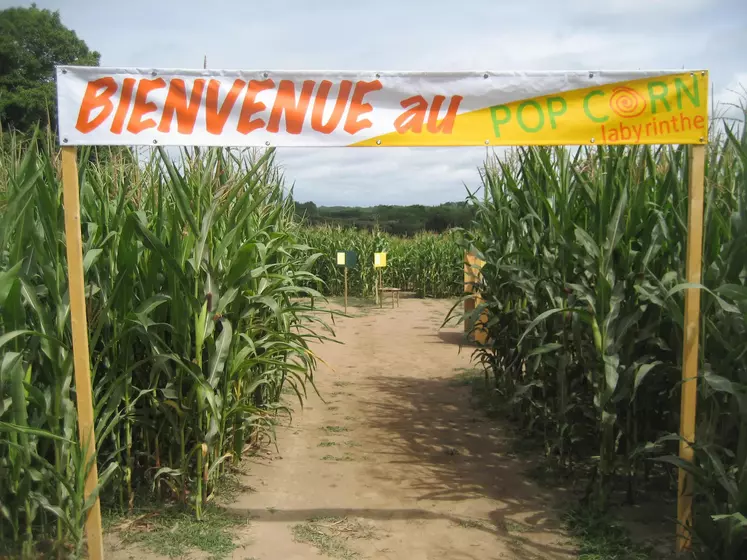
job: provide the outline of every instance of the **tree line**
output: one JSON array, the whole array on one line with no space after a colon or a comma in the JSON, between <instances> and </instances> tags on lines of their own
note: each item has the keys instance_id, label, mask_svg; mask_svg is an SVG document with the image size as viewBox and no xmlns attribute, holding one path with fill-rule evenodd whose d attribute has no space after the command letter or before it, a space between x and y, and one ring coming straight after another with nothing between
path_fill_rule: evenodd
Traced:
<instances>
[{"instance_id":1,"label":"tree line","mask_svg":"<svg viewBox=\"0 0 747 560\"><path fill-rule=\"evenodd\" d=\"M403 206L380 205L370 207L318 206L313 202L295 202L295 211L298 218L311 226L323 224L369 230L378 229L384 232L402 236L411 236L420 231L429 231L440 233L454 227L468 227L474 216L474 208L465 202L449 202L434 206L415 205Z\"/></svg>"}]
</instances>

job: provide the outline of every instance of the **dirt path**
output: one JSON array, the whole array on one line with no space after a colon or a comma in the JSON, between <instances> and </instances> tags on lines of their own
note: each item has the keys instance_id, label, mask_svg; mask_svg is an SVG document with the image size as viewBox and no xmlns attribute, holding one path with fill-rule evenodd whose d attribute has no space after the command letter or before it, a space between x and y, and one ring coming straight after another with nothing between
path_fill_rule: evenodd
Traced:
<instances>
[{"instance_id":1,"label":"dirt path","mask_svg":"<svg viewBox=\"0 0 747 560\"><path fill-rule=\"evenodd\" d=\"M296 411L292 427L278 430L279 452L254 460L243 482L256 490L241 495L229 508L254 518L242 539L247 544L235 551L233 558L299 560L319 557L318 547L339 558L406 559L557 559L573 557L552 508L553 497L523 476L523 463L502 453L508 448L499 425L471 408L468 389L452 382L459 369L469 367L469 347L458 352L459 329L438 329L451 302L403 298L400 308L350 310L359 317L337 320L336 333L343 345L325 343L314 349L331 367L321 366L316 378L326 404L313 395L303 411Z\"/></svg>"}]
</instances>

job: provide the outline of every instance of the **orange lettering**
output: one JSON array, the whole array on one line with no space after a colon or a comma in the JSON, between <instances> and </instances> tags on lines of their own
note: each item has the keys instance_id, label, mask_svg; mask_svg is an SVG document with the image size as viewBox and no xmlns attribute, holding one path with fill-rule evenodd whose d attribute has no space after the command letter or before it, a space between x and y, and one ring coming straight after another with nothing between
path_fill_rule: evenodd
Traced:
<instances>
[{"instance_id":1,"label":"orange lettering","mask_svg":"<svg viewBox=\"0 0 747 560\"><path fill-rule=\"evenodd\" d=\"M140 80L135 97L133 110L126 129L133 134L137 134L147 129L156 127L157 124L155 120L150 118L144 119L147 114L157 110L157 106L155 102L148 102L147 97L150 92L154 90L166 87L165 81L159 77L153 80L147 79Z\"/></svg>"},{"instance_id":2,"label":"orange lettering","mask_svg":"<svg viewBox=\"0 0 747 560\"><path fill-rule=\"evenodd\" d=\"M335 130L342 118L348 98L352 89L352 82L349 80L344 80L340 83L340 87L336 102L327 124L323 124L324 109L333 83L327 80L323 80L320 85L315 98L312 111L311 122L312 129L323 134L329 134Z\"/></svg>"},{"instance_id":3,"label":"orange lettering","mask_svg":"<svg viewBox=\"0 0 747 560\"><path fill-rule=\"evenodd\" d=\"M114 108L111 98L117 90L117 84L113 77L103 77L88 83L79 111L78 117L76 123L76 129L85 134L90 132L102 124L108 117ZM100 108L102 109L98 115L91 119L91 115L95 110ZM102 87L103 91L99 92Z\"/></svg>"},{"instance_id":4,"label":"orange lettering","mask_svg":"<svg viewBox=\"0 0 747 560\"><path fill-rule=\"evenodd\" d=\"M262 102L256 102L256 95L265 90L272 89L275 85L273 80L269 79L261 81L250 80L247 93L244 99L238 121L237 127L238 133L247 134L254 130L263 128L265 125L265 121L259 118L254 119L250 118L255 114L265 110L267 106Z\"/></svg>"},{"instance_id":5,"label":"orange lettering","mask_svg":"<svg viewBox=\"0 0 747 560\"><path fill-rule=\"evenodd\" d=\"M314 80L305 80L302 87L299 100L296 102L294 82L289 80L281 80L267 127L267 132L277 133L279 129L280 118L285 112L286 131L290 134L301 134L305 116L315 84Z\"/></svg>"},{"instance_id":6,"label":"orange lettering","mask_svg":"<svg viewBox=\"0 0 747 560\"><path fill-rule=\"evenodd\" d=\"M199 110L203 94L205 83L205 79L196 79L193 84L192 90L188 102L187 100L185 80L180 79L172 79L169 86L169 90L165 101L161 120L157 130L166 133L170 132L172 121L175 113L177 121L177 129L180 134L190 134L193 132L197 115Z\"/></svg>"},{"instance_id":7,"label":"orange lettering","mask_svg":"<svg viewBox=\"0 0 747 560\"><path fill-rule=\"evenodd\" d=\"M382 84L378 79L370 82L362 81L357 82L352 97L349 111L345 123L344 130L350 134L354 134L364 129L372 127L372 123L369 119L365 119L358 120L360 116L372 111L372 105L368 103L363 102L364 96L368 93L382 89Z\"/></svg>"},{"instance_id":8,"label":"orange lettering","mask_svg":"<svg viewBox=\"0 0 747 560\"><path fill-rule=\"evenodd\" d=\"M394 127L397 132L402 133L409 131L420 133L425 120L425 116L428 106L427 102L423 96L417 95L403 100L400 104L402 108L408 109L395 119ZM411 104L413 106L408 108Z\"/></svg>"},{"instance_id":9,"label":"orange lettering","mask_svg":"<svg viewBox=\"0 0 747 560\"><path fill-rule=\"evenodd\" d=\"M223 103L218 110L218 99L220 88L220 81L212 79L209 83L207 91L206 106L206 128L209 133L214 134L221 134L224 126L242 89L247 85L243 80L235 80Z\"/></svg>"},{"instance_id":10,"label":"orange lettering","mask_svg":"<svg viewBox=\"0 0 747 560\"><path fill-rule=\"evenodd\" d=\"M449 104L446 116L439 123L438 117L441 107L446 98L441 95L435 96L429 112L427 127L428 131L432 133L437 133L442 132L446 134L451 134L455 120L456 114L463 97L459 96L453 96Z\"/></svg>"},{"instance_id":11,"label":"orange lettering","mask_svg":"<svg viewBox=\"0 0 747 560\"><path fill-rule=\"evenodd\" d=\"M700 129L704 128L704 118L700 115L698 115L693 118L693 123L696 128Z\"/></svg>"},{"instance_id":12,"label":"orange lettering","mask_svg":"<svg viewBox=\"0 0 747 560\"><path fill-rule=\"evenodd\" d=\"M111 126L111 132L117 134L121 134L126 116L131 102L132 94L136 81L134 78L124 78L122 89L120 96L120 101Z\"/></svg>"}]
</instances>

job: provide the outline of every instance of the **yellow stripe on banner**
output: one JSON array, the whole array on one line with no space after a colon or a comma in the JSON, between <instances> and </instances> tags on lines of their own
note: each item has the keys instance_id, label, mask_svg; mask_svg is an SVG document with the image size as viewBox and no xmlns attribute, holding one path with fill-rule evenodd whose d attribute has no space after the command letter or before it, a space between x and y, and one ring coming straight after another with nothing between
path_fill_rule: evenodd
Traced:
<instances>
[{"instance_id":1,"label":"yellow stripe on banner","mask_svg":"<svg viewBox=\"0 0 747 560\"><path fill-rule=\"evenodd\" d=\"M426 122L429 116L428 106L414 104L413 109L398 118L393 132L353 144L353 146L457 146L482 145L685 144L705 144L708 136L708 71L696 71L596 86L548 95L485 108L457 115L449 128L440 126L446 119L434 126Z\"/></svg>"}]
</instances>

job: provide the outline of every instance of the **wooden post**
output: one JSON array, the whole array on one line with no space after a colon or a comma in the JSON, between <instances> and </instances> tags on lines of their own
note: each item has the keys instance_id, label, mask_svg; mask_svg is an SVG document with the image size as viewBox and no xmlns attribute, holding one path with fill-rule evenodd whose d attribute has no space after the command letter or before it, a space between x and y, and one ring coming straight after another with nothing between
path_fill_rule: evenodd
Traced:
<instances>
[{"instance_id":1,"label":"wooden post","mask_svg":"<svg viewBox=\"0 0 747 560\"><path fill-rule=\"evenodd\" d=\"M89 356L83 261L81 230L78 172L75 147L62 147L62 172L66 245L68 269L70 308L72 332L73 354L79 437L81 445L86 448L85 464L92 464L85 481L85 499L89 496L98 484L98 477L96 459L96 448ZM98 497L88 513L85 526L87 539L88 556L89 560L100 560L104 557L100 505Z\"/></svg>"},{"instance_id":2,"label":"wooden post","mask_svg":"<svg viewBox=\"0 0 747 560\"><path fill-rule=\"evenodd\" d=\"M378 301L380 296L379 292L378 281L377 271L375 268L375 278L374 282L375 292L375 303L378 304Z\"/></svg>"},{"instance_id":3,"label":"wooden post","mask_svg":"<svg viewBox=\"0 0 747 560\"><path fill-rule=\"evenodd\" d=\"M383 269L379 268L379 275L378 279L379 289L379 302L380 308L383 308L383 277L382 270Z\"/></svg>"},{"instance_id":4,"label":"wooden post","mask_svg":"<svg viewBox=\"0 0 747 560\"><path fill-rule=\"evenodd\" d=\"M345 266L344 269L344 305L345 313L347 313L348 297L348 273L347 266Z\"/></svg>"},{"instance_id":5,"label":"wooden post","mask_svg":"<svg viewBox=\"0 0 747 560\"><path fill-rule=\"evenodd\" d=\"M680 445L679 456L685 461L692 462L694 455L692 445L695 440L697 393L697 382L699 355L700 288L687 288L685 292L685 309L683 331L683 361L681 399ZM693 145L689 153L688 210L688 233L686 255L686 282L691 283L701 283L703 231L704 173L706 149L706 145ZM677 552L689 550L691 543L691 529L693 525L692 497L693 493L693 478L683 469L679 468L677 517Z\"/></svg>"},{"instance_id":6,"label":"wooden post","mask_svg":"<svg viewBox=\"0 0 747 560\"><path fill-rule=\"evenodd\" d=\"M464 293L473 293L473 275L472 266L473 262L472 255L465 251L464 256ZM475 309L475 302L474 297L468 297L464 302L464 312L465 316ZM464 322L464 328L465 334L469 333L471 326L471 322L465 319Z\"/></svg>"}]
</instances>

